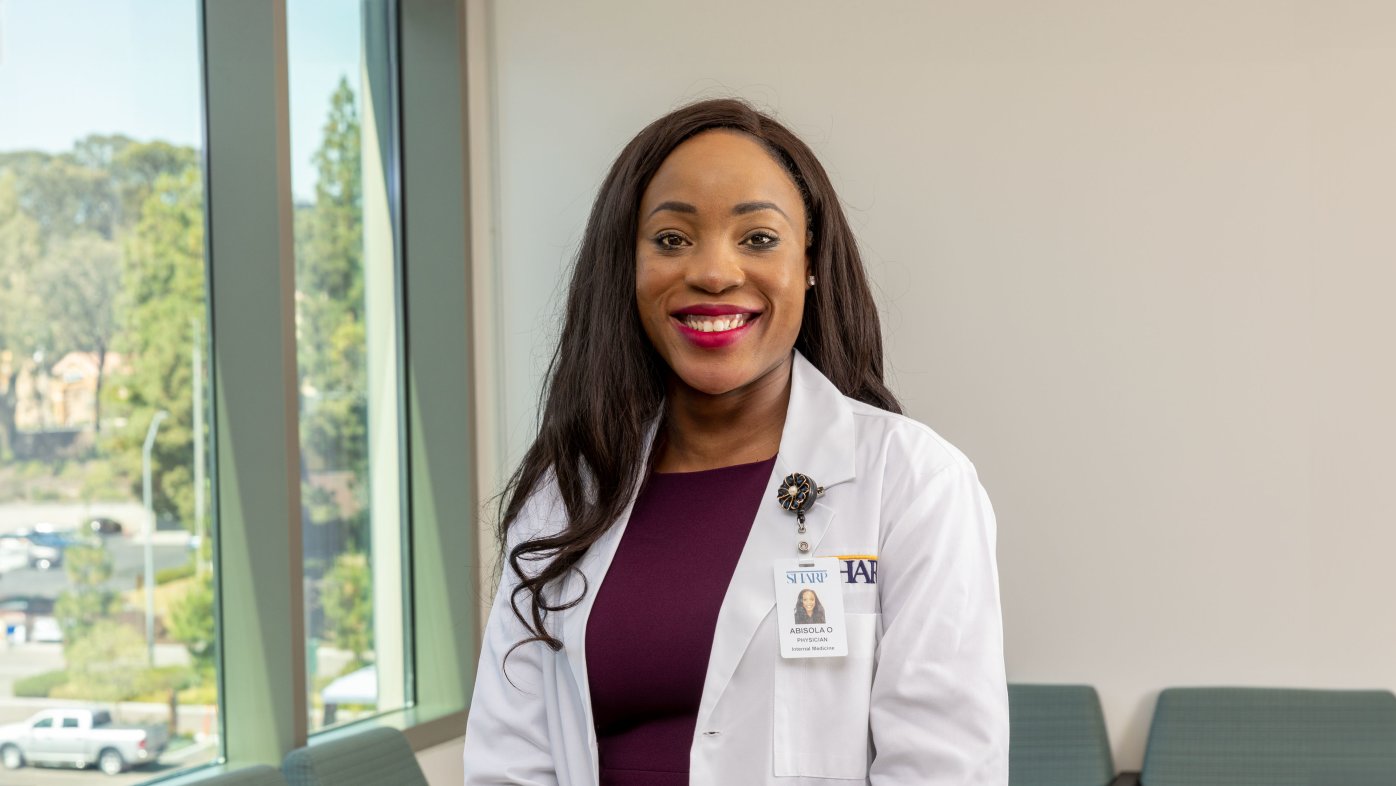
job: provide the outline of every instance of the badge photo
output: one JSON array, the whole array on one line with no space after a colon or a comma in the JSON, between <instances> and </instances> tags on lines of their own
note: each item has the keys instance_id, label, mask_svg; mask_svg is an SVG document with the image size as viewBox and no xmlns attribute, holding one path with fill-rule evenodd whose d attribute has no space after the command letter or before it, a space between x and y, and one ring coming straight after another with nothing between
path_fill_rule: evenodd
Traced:
<instances>
[{"instance_id":1,"label":"badge photo","mask_svg":"<svg viewBox=\"0 0 1396 786\"><path fill-rule=\"evenodd\" d=\"M843 566L840 560L832 558L777 559L774 568L777 618L781 655L786 658L842 657L847 655L847 639L842 592L843 588Z\"/></svg>"}]
</instances>

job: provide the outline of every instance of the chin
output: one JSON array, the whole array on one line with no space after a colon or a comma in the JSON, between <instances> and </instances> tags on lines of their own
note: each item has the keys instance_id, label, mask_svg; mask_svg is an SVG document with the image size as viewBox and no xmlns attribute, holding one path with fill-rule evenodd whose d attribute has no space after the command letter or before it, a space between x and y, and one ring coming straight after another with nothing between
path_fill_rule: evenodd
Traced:
<instances>
[{"instance_id":1,"label":"chin","mask_svg":"<svg viewBox=\"0 0 1396 786\"><path fill-rule=\"evenodd\" d=\"M703 394L718 396L735 391L753 382L757 376L743 364L725 363L706 363L693 365L676 371L676 375L688 387Z\"/></svg>"},{"instance_id":2,"label":"chin","mask_svg":"<svg viewBox=\"0 0 1396 786\"><path fill-rule=\"evenodd\" d=\"M675 370L677 377L688 387L698 392L712 396L719 396L731 393L747 388L761 380L770 370L749 359L739 360L735 359L721 360L714 358L707 362L686 364Z\"/></svg>"}]
</instances>

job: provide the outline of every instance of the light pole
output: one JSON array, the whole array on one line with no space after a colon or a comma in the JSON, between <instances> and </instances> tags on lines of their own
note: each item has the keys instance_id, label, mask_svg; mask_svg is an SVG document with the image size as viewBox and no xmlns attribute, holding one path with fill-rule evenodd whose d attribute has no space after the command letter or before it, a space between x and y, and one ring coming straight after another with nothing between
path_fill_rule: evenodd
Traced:
<instances>
[{"instance_id":1,"label":"light pole","mask_svg":"<svg viewBox=\"0 0 1396 786\"><path fill-rule=\"evenodd\" d=\"M154 580L153 538L155 524L152 497L151 468L151 453L159 425L170 414L162 409L155 413L149 426L142 452L143 476L143 498L146 515L146 521L144 555L145 571L144 583L146 614L146 634L149 665L154 666L154 598L153 594Z\"/></svg>"},{"instance_id":2,"label":"light pole","mask_svg":"<svg viewBox=\"0 0 1396 786\"><path fill-rule=\"evenodd\" d=\"M199 320L191 319L194 337L193 348L193 410L194 432L194 486L195 504L194 508L196 540L199 546L195 554L196 576L202 577L205 567L203 559L205 530L204 521L204 496L205 474L202 353L202 332Z\"/></svg>"}]
</instances>

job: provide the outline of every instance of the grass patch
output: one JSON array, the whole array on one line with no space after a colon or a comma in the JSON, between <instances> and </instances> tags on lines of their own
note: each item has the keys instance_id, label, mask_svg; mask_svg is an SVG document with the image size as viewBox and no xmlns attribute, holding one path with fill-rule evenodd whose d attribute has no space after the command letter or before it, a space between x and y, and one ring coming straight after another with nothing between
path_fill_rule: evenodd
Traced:
<instances>
[{"instance_id":1,"label":"grass patch","mask_svg":"<svg viewBox=\"0 0 1396 786\"><path fill-rule=\"evenodd\" d=\"M41 673L17 680L13 684L13 695L18 698L48 698L53 690L67 683L69 679L67 669L61 669Z\"/></svg>"},{"instance_id":2,"label":"grass patch","mask_svg":"<svg viewBox=\"0 0 1396 786\"><path fill-rule=\"evenodd\" d=\"M196 571L195 566L192 561L184 565L170 567L156 571L155 580L157 585L164 585L176 581L189 578L194 576Z\"/></svg>"}]
</instances>

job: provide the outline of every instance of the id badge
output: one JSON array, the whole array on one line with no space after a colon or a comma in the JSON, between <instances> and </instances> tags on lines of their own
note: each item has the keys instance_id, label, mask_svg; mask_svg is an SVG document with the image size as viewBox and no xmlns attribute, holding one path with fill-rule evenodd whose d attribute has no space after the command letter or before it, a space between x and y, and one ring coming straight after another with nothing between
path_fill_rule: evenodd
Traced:
<instances>
[{"instance_id":1,"label":"id badge","mask_svg":"<svg viewBox=\"0 0 1396 786\"><path fill-rule=\"evenodd\" d=\"M781 656L785 658L843 657L847 655L847 635L842 594L842 564L836 558L801 558L776 560L774 567L777 618Z\"/></svg>"}]
</instances>

